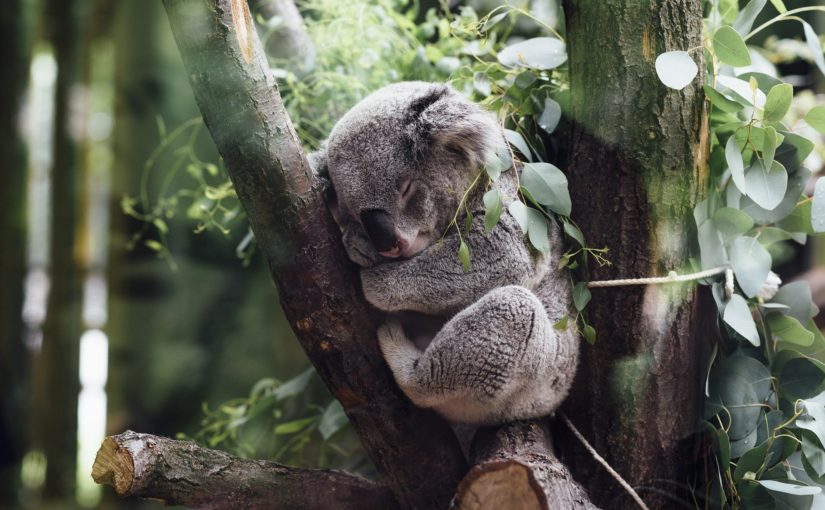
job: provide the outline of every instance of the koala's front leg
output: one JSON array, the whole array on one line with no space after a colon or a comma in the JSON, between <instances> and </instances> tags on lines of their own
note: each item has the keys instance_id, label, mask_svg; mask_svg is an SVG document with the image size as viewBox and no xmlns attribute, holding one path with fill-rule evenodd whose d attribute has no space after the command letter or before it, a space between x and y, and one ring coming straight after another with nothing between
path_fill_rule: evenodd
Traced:
<instances>
[{"instance_id":1,"label":"koala's front leg","mask_svg":"<svg viewBox=\"0 0 825 510\"><path fill-rule=\"evenodd\" d=\"M447 323L423 352L418 350L407 337L399 324L391 322L381 327L378 332L380 346L399 386L414 403L421 407L431 407L453 422L481 425L542 416L553 412L565 397L573 380L578 357L578 339L574 331L558 331L553 328L541 303L533 293L524 287L508 286L492 290L475 303L458 314Z\"/></svg>"},{"instance_id":2,"label":"koala's front leg","mask_svg":"<svg viewBox=\"0 0 825 510\"><path fill-rule=\"evenodd\" d=\"M379 309L390 312L408 310L432 314L451 314L475 301L491 289L510 284L523 284L530 276L535 276L536 262L525 244L523 235L515 220L505 213L495 228L489 233L485 232L482 213L476 216L470 231L465 237L471 256L471 267L466 273L457 255L461 239L453 232L441 242L433 245L410 259L384 263L362 270L361 277L366 299Z\"/></svg>"}]
</instances>

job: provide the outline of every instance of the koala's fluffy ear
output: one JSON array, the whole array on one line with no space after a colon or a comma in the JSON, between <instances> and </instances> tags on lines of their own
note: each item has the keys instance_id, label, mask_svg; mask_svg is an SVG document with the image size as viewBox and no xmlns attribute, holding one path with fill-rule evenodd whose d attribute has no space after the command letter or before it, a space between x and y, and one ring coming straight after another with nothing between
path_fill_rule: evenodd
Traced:
<instances>
[{"instance_id":1,"label":"koala's fluffy ear","mask_svg":"<svg viewBox=\"0 0 825 510\"><path fill-rule=\"evenodd\" d=\"M498 152L505 142L502 131L492 114L476 104L468 100L447 85L434 85L410 103L407 114L406 126L415 158L421 159L440 149L462 156L472 168L477 168L484 165L490 154Z\"/></svg>"}]
</instances>

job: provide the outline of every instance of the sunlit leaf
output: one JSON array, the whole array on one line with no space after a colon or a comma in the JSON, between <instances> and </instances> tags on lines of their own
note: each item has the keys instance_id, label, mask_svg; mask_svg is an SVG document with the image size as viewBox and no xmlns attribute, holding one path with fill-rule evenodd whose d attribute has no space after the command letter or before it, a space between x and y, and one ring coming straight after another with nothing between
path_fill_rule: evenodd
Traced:
<instances>
[{"instance_id":1,"label":"sunlit leaf","mask_svg":"<svg viewBox=\"0 0 825 510\"><path fill-rule=\"evenodd\" d=\"M698 73L698 68L696 64L686 51L672 51L661 54L656 58L655 65L657 75L662 83L669 87L677 90L681 90L692 82Z\"/></svg>"}]
</instances>

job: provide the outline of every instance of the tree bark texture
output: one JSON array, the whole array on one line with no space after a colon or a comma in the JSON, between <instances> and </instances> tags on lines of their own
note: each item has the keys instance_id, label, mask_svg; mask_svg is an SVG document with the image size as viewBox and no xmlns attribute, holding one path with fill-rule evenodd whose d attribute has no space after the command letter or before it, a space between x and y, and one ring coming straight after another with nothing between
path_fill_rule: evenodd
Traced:
<instances>
[{"instance_id":1,"label":"tree bark texture","mask_svg":"<svg viewBox=\"0 0 825 510\"><path fill-rule=\"evenodd\" d=\"M400 392L382 358L375 337L376 317L361 295L356 269L346 258L338 230L324 204L321 184L312 174L280 98L253 27L245 2L236 0L164 0L170 22L206 124L222 156L277 285L284 311L300 342L321 377L344 408L367 451L403 508L446 508L467 466L450 427L432 412L414 407Z\"/></svg>"},{"instance_id":2,"label":"tree bark texture","mask_svg":"<svg viewBox=\"0 0 825 510\"><path fill-rule=\"evenodd\" d=\"M88 2L76 0L52 0L45 3L46 36L52 46L57 66L55 93L53 159L51 174L51 201L49 273L50 286L47 302L47 313L43 328L43 344L33 369L34 396L32 429L34 446L45 453L47 460L43 497L47 501L74 497L77 448L77 402L80 384L78 374L81 303L81 285L76 249L76 232L79 217L80 177L78 161L78 133L76 126L77 93L81 75L82 25L87 13Z\"/></svg>"},{"instance_id":3,"label":"tree bark texture","mask_svg":"<svg viewBox=\"0 0 825 510\"><path fill-rule=\"evenodd\" d=\"M92 475L95 481L114 487L118 495L160 499L167 505L179 505L206 510L225 510L241 508L251 510L283 509L288 510L326 510L332 508L343 510L390 510L397 507L391 491L386 487L356 476L332 470L312 470L288 467L277 463L237 458L223 452L199 447L194 443L127 431L119 435L107 437L96 457Z\"/></svg>"},{"instance_id":4,"label":"tree bark texture","mask_svg":"<svg viewBox=\"0 0 825 510\"><path fill-rule=\"evenodd\" d=\"M10 0L4 6L4 13L0 21L0 60L4 67L4 78L0 84L0 168L5 169L3 183L0 187L0 234L3 240L3 247L0 251L0 361L0 500L13 501L11 493L17 486L18 473L10 467L17 465L23 453L22 448L26 443L23 417L27 358L23 340L23 322L22 317L23 285L26 268L25 256L27 155L21 130L20 111L24 104L24 93L28 81L30 57L30 25L25 0Z\"/></svg>"},{"instance_id":5,"label":"tree bark texture","mask_svg":"<svg viewBox=\"0 0 825 510\"><path fill-rule=\"evenodd\" d=\"M707 126L702 94L703 72L685 90L677 91L662 86L655 73L655 57L665 51L702 47L701 7L699 0L613 0L607 1L565 0L572 99L569 174L574 214L592 247L609 247L612 266L592 268L592 280L641 277L685 270L694 233L692 208L703 192L706 180ZM693 284L595 289L587 313L599 336L594 346L585 347L573 391L566 406L568 414L608 462L633 485L651 508L670 508L676 500L685 501L694 434L699 424L702 398L701 369L703 342L700 328L713 327L696 312L700 306ZM574 474L586 485L596 505L624 509L633 504L605 472L574 446ZM704 69L701 50L692 52L700 69Z\"/></svg>"},{"instance_id":6,"label":"tree bark texture","mask_svg":"<svg viewBox=\"0 0 825 510\"><path fill-rule=\"evenodd\" d=\"M555 455L552 449L547 422L542 419L506 424L500 427L485 428L478 431L474 440L471 453L472 468L458 487L454 504L455 508L462 510L496 510L500 509L521 510L533 509L538 510L560 509L571 510L597 510L581 487L573 481L570 472Z\"/></svg>"}]
</instances>

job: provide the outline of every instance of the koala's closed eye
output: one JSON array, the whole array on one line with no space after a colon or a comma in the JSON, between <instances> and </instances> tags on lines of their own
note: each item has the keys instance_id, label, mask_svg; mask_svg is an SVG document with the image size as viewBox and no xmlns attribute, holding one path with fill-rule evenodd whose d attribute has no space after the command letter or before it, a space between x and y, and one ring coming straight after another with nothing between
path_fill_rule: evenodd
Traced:
<instances>
[{"instance_id":1,"label":"koala's closed eye","mask_svg":"<svg viewBox=\"0 0 825 510\"><path fill-rule=\"evenodd\" d=\"M414 193L416 187L415 183L411 180L405 180L401 185L399 190L402 203L407 203Z\"/></svg>"}]
</instances>

